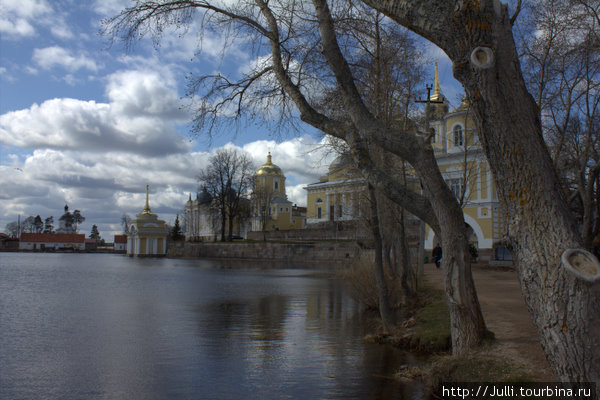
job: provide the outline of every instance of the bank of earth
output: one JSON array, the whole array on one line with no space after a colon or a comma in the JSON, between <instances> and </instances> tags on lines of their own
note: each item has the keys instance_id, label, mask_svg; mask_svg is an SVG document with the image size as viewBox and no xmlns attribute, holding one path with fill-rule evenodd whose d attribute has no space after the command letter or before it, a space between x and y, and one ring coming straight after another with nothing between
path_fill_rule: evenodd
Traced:
<instances>
[{"instance_id":1,"label":"bank of earth","mask_svg":"<svg viewBox=\"0 0 600 400\"><path fill-rule=\"evenodd\" d=\"M495 339L469 354L458 358L445 354L437 354L428 358L428 362L421 368L407 368L399 372L400 379L408 378L424 380L434 387L441 381L508 381L550 382L555 381L538 339L537 334L522 297L516 271L511 268L496 268L476 263L473 267L473 277L487 328L494 333ZM430 290L443 290L443 273L432 264L425 264L424 282Z\"/></svg>"}]
</instances>

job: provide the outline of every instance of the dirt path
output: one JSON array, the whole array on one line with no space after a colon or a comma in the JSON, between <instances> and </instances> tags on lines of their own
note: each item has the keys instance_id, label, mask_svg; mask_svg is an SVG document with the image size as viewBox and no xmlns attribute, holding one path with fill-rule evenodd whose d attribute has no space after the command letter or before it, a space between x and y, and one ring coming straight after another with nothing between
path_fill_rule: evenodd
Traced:
<instances>
[{"instance_id":1,"label":"dirt path","mask_svg":"<svg viewBox=\"0 0 600 400\"><path fill-rule=\"evenodd\" d=\"M524 365L538 381L550 382L555 381L538 340L536 332L522 297L516 272L512 270L495 269L492 267L475 265L473 269L473 275L480 303L488 329L495 333L497 344L496 351ZM442 277L441 270L437 270L433 264L425 264L425 279L434 287L442 288Z\"/></svg>"}]
</instances>

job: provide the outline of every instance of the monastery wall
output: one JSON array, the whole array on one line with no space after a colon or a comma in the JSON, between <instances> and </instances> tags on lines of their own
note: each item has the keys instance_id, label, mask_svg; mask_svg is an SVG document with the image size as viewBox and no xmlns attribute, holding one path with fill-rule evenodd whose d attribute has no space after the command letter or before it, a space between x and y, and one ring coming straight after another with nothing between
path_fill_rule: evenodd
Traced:
<instances>
[{"instance_id":1,"label":"monastery wall","mask_svg":"<svg viewBox=\"0 0 600 400\"><path fill-rule=\"evenodd\" d=\"M322 266L314 263L349 264L359 257L368 257L373 250L362 249L354 240L346 242L318 242L296 243L253 242L231 243L210 242L198 243L172 243L169 247L168 257L175 257L219 259L230 259L285 262L294 266L310 268L317 268Z\"/></svg>"}]
</instances>

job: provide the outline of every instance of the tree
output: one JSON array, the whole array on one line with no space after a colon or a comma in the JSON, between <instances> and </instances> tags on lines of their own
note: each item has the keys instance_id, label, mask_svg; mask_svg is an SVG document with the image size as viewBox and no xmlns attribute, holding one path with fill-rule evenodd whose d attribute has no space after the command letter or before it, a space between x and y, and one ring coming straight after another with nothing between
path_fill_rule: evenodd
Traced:
<instances>
[{"instance_id":1,"label":"tree","mask_svg":"<svg viewBox=\"0 0 600 400\"><path fill-rule=\"evenodd\" d=\"M218 149L214 155L210 157L208 167L200 173L198 180L200 185L206 188L214 200L217 206L221 223L221 241L229 240L233 240L233 226L236 218L241 227L243 217L244 201L252 184L252 176L254 169L250 157L245 153L241 153L234 149Z\"/></svg>"},{"instance_id":2,"label":"tree","mask_svg":"<svg viewBox=\"0 0 600 400\"><path fill-rule=\"evenodd\" d=\"M15 221L8 223L5 227L6 233L13 238L17 238L19 235L19 224Z\"/></svg>"},{"instance_id":3,"label":"tree","mask_svg":"<svg viewBox=\"0 0 600 400\"><path fill-rule=\"evenodd\" d=\"M369 182L407 210L425 221L440 234L446 253L444 267L452 329L453 351L459 353L482 342L486 330L472 279L465 225L461 210L453 194L448 188L437 166L428 135L390 126L386 120L378 120L363 100L353 78L349 64L338 44L330 10L324 2L315 2L314 6L300 1L267 3L258 0L241 2L222 8L210 2L183 1L139 2L105 24L114 37L122 34L125 40L133 41L145 34L153 34L157 39L166 26L175 23L187 24L193 21L193 10L205 10L207 17L204 21L214 22L214 28L231 27L237 32L251 37L254 43L265 43L271 51L266 63L257 63L251 72L238 81L233 81L219 74L201 77L193 82L192 89L198 91L205 90L195 121L196 129L211 128L217 125L223 112L234 105L236 118L245 113L272 115L278 109L280 120L293 120L294 110L298 110L302 121L346 142L359 169ZM426 197L406 189L404 185L377 167L369 155L369 146L373 144L387 150L410 163L422 181ZM337 20L342 26L348 15L360 14L352 5L336 3ZM331 111L330 107L322 110L323 96L337 92L343 108ZM344 40L348 43L346 56L353 57L357 55L353 50L356 39L345 35Z\"/></svg>"},{"instance_id":4,"label":"tree","mask_svg":"<svg viewBox=\"0 0 600 400\"><path fill-rule=\"evenodd\" d=\"M75 210L72 215L72 219L74 226L74 230L76 234L77 231L77 226L83 222L85 221L85 217L82 216L80 210Z\"/></svg>"},{"instance_id":5,"label":"tree","mask_svg":"<svg viewBox=\"0 0 600 400\"><path fill-rule=\"evenodd\" d=\"M252 188L251 197L253 209L252 212L253 216L258 222L259 228L263 233L263 241L266 241L266 234L268 223L271 219L271 203L274 197L274 192L272 187L267 185L257 185L257 179L252 179Z\"/></svg>"},{"instance_id":6,"label":"tree","mask_svg":"<svg viewBox=\"0 0 600 400\"><path fill-rule=\"evenodd\" d=\"M40 215L37 215L34 220L33 222L33 226L32 227L35 233L40 233L42 232L44 227L44 223L42 220Z\"/></svg>"},{"instance_id":7,"label":"tree","mask_svg":"<svg viewBox=\"0 0 600 400\"><path fill-rule=\"evenodd\" d=\"M123 229L123 233L126 234L130 233L129 232L129 227L132 220L131 216L125 213L121 216L121 225Z\"/></svg>"},{"instance_id":8,"label":"tree","mask_svg":"<svg viewBox=\"0 0 600 400\"><path fill-rule=\"evenodd\" d=\"M93 239L97 242L98 242L102 239L101 238L98 228L96 224L95 223L92 227L91 232L89 236L89 238Z\"/></svg>"},{"instance_id":9,"label":"tree","mask_svg":"<svg viewBox=\"0 0 600 400\"><path fill-rule=\"evenodd\" d=\"M532 2L524 23L519 24L521 59L527 67L524 71L529 90L533 93L540 111L544 136L549 146L556 170L563 184L563 189L569 205L580 221L583 243L586 248L591 249L593 238L600 233L598 210L598 187L597 182L599 174L600 142L597 135L600 123L600 46L597 33L600 28L600 22L597 17L600 10L600 1L576 1L552 0Z\"/></svg>"},{"instance_id":10,"label":"tree","mask_svg":"<svg viewBox=\"0 0 600 400\"><path fill-rule=\"evenodd\" d=\"M596 382L600 380L600 333L593 324L600 319L600 300L597 295L598 276L574 269L570 262L563 263L560 257L569 249L576 249L591 272L597 269L581 248L583 244L576 223L567 205L548 150L543 140L539 111L524 82L512 30L518 12L510 14L507 7L494 0L474 1L423 0L417 4L407 0L362 0L367 4L439 46L451 58L455 77L461 82L473 107L481 142L497 184L500 199L507 206L508 238L512 245L524 297L540 336L540 340L556 376L560 380ZM428 143L428 134L416 135L404 129L392 128L377 120L365 105L355 84L348 61L340 49L334 21L327 3L315 0L313 9L303 2L269 3L257 0L253 9L248 2L236 8L221 9L207 2L138 3L113 20L114 26L132 40L145 33L160 33L166 24L191 22L190 13L197 7L213 10L219 16L212 21L266 38L271 50L270 65L256 70L255 78L270 74L277 79L279 92L284 92L297 108L303 121L346 141L365 176L388 194L411 211L439 231L444 249L445 280L452 320L453 348L458 352L480 341L483 325L475 303L466 238L453 235L464 222L456 200L443 181ZM421 180L427 199L406 192L370 163L365 141L377 144L409 162ZM326 65L332 73L324 84L335 82L343 96L345 120L340 121L315 109L306 95L308 60L314 60L313 71ZM229 86L231 96L224 97L239 102L254 81L249 77L243 83ZM313 38L312 46L291 48L301 36ZM288 18L290 9L295 13L305 12L306 18ZM297 21L301 26L290 26Z\"/></svg>"},{"instance_id":11,"label":"tree","mask_svg":"<svg viewBox=\"0 0 600 400\"><path fill-rule=\"evenodd\" d=\"M184 236L183 236L179 220L179 217L177 213L174 225L171 229L171 239L175 241L179 241L183 239Z\"/></svg>"},{"instance_id":12,"label":"tree","mask_svg":"<svg viewBox=\"0 0 600 400\"><path fill-rule=\"evenodd\" d=\"M21 232L26 232L33 233L34 229L35 216L28 216L21 224Z\"/></svg>"},{"instance_id":13,"label":"tree","mask_svg":"<svg viewBox=\"0 0 600 400\"><path fill-rule=\"evenodd\" d=\"M43 233L54 233L54 220L52 215L44 220L44 228Z\"/></svg>"},{"instance_id":14,"label":"tree","mask_svg":"<svg viewBox=\"0 0 600 400\"><path fill-rule=\"evenodd\" d=\"M575 222L567 205L548 150L543 140L538 106L527 90L521 70L512 30L517 14L510 15L507 7L496 1L466 1L453 3L440 0L422 1L418 8L410 1L364 0L370 5L439 46L452 59L454 75L462 84L473 105L483 147L498 185L499 196L508 208L508 238L512 244L524 297L540 336L540 340L556 377L564 381L596 382L600 380L600 332L593 326L600 318L600 300L597 295L597 277L577 271L561 261L561 256L569 249L580 249L583 244Z\"/></svg>"}]
</instances>

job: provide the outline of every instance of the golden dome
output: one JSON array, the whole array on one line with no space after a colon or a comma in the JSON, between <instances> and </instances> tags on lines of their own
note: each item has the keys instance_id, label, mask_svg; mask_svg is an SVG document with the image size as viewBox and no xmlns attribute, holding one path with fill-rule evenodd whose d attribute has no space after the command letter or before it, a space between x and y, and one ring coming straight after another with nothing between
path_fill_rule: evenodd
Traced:
<instances>
[{"instance_id":1,"label":"golden dome","mask_svg":"<svg viewBox=\"0 0 600 400\"><path fill-rule=\"evenodd\" d=\"M265 175L274 176L283 176L283 174L281 168L271 162L271 155L269 151L267 158L267 162L257 169L256 174L254 175L259 176Z\"/></svg>"}]
</instances>

